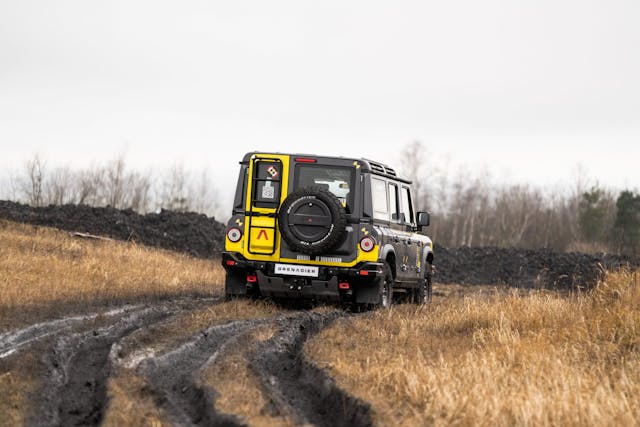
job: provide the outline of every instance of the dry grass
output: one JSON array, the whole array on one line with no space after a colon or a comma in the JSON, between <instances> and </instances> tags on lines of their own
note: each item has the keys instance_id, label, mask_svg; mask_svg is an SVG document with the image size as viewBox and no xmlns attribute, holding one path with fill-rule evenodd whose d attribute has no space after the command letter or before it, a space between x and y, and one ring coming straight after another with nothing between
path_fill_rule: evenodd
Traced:
<instances>
[{"instance_id":1,"label":"dry grass","mask_svg":"<svg viewBox=\"0 0 640 427\"><path fill-rule=\"evenodd\" d=\"M155 404L155 398L151 393L145 380L130 370L123 370L110 377L108 383L109 405L101 425L110 427L129 426L139 426L154 427L169 426L172 424L165 420L163 415Z\"/></svg>"},{"instance_id":2,"label":"dry grass","mask_svg":"<svg viewBox=\"0 0 640 427\"><path fill-rule=\"evenodd\" d=\"M269 410L270 400L264 393L263 386L248 365L248 354L255 349L256 344L267 340L273 336L275 329L273 325L267 325L246 334L220 356L218 361L203 372L202 381L213 386L219 394L215 404L219 411L238 416L243 422L256 427L281 426L295 426L293 420Z\"/></svg>"},{"instance_id":3,"label":"dry grass","mask_svg":"<svg viewBox=\"0 0 640 427\"><path fill-rule=\"evenodd\" d=\"M53 310L63 312L74 306L79 309L96 304L102 305L126 301L184 295L222 293L223 271L216 261L194 259L188 256L142 246L131 243L83 240L72 237L67 233L51 229L0 221L0 317L0 331L19 324L34 321L34 317L51 315Z\"/></svg>"},{"instance_id":4,"label":"dry grass","mask_svg":"<svg viewBox=\"0 0 640 427\"><path fill-rule=\"evenodd\" d=\"M19 359L16 359L8 363L0 370L0 426L13 426L26 424L26 410L29 404L28 395L36 390L39 385L37 375L33 368L38 362L38 357L34 354L29 354Z\"/></svg>"},{"instance_id":5,"label":"dry grass","mask_svg":"<svg viewBox=\"0 0 640 427\"><path fill-rule=\"evenodd\" d=\"M388 312L378 312L352 320L344 320L323 332L308 344L307 351L318 364L328 367L340 385L358 397L372 402L377 422L382 425L638 425L640 421L640 299L638 273L609 274L592 294L568 297L538 292L523 296L517 295L472 296L437 300L429 307L399 306Z\"/></svg>"}]
</instances>

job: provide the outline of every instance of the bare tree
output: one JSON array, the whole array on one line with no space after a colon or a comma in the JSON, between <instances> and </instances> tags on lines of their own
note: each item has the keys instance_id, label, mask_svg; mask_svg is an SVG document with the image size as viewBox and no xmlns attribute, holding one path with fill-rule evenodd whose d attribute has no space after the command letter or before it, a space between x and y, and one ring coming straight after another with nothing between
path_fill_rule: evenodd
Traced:
<instances>
[{"instance_id":1,"label":"bare tree","mask_svg":"<svg viewBox=\"0 0 640 427\"><path fill-rule=\"evenodd\" d=\"M32 158L26 161L25 166L25 173L26 177L22 184L22 190L24 193L29 204L33 206L43 206L43 190L45 175L45 162L39 154L35 154Z\"/></svg>"},{"instance_id":2,"label":"bare tree","mask_svg":"<svg viewBox=\"0 0 640 427\"><path fill-rule=\"evenodd\" d=\"M58 167L51 171L48 177L46 189L47 204L52 204L61 205L67 203L74 203L75 201L73 186L73 174L69 167Z\"/></svg>"},{"instance_id":3,"label":"bare tree","mask_svg":"<svg viewBox=\"0 0 640 427\"><path fill-rule=\"evenodd\" d=\"M216 190L206 168L202 168L197 181L192 183L191 197L192 203L191 205L193 210L211 215L215 213L217 207L216 202L218 198Z\"/></svg>"},{"instance_id":4,"label":"bare tree","mask_svg":"<svg viewBox=\"0 0 640 427\"><path fill-rule=\"evenodd\" d=\"M172 167L165 175L163 182L159 203L160 207L167 209L179 211L186 211L190 209L189 188L189 175L182 163L175 163Z\"/></svg>"},{"instance_id":5,"label":"bare tree","mask_svg":"<svg viewBox=\"0 0 640 427\"><path fill-rule=\"evenodd\" d=\"M105 183L105 178L106 172L104 167L98 165L94 165L87 169L79 171L76 175L76 181L77 203L82 204L86 204L94 206L100 206L105 204L105 200L103 196Z\"/></svg>"},{"instance_id":6,"label":"bare tree","mask_svg":"<svg viewBox=\"0 0 640 427\"><path fill-rule=\"evenodd\" d=\"M143 174L137 173L130 173L127 179L128 184L127 189L128 195L127 199L129 202L127 206L139 212L144 212L148 211L150 205L151 181L150 173Z\"/></svg>"},{"instance_id":7,"label":"bare tree","mask_svg":"<svg viewBox=\"0 0 640 427\"><path fill-rule=\"evenodd\" d=\"M107 204L115 208L123 208L125 204L125 181L126 165L124 155L121 154L111 161L105 171L104 193Z\"/></svg>"}]
</instances>

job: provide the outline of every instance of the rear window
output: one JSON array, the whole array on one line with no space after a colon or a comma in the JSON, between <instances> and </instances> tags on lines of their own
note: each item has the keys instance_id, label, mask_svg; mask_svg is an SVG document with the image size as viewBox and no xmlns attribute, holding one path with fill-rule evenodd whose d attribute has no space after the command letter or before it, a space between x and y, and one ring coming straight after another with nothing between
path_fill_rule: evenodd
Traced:
<instances>
[{"instance_id":1,"label":"rear window","mask_svg":"<svg viewBox=\"0 0 640 427\"><path fill-rule=\"evenodd\" d=\"M345 208L348 213L352 212L353 207L354 193L355 172L353 168L310 164L306 165L298 164L296 167L294 189L311 186L319 187L329 191L337 197Z\"/></svg>"}]
</instances>

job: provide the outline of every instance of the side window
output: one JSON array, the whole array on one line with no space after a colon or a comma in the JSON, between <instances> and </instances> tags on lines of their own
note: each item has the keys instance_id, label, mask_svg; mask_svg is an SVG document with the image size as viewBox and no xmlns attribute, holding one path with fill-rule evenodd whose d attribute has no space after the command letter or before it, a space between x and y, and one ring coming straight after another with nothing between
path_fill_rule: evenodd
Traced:
<instances>
[{"instance_id":1,"label":"side window","mask_svg":"<svg viewBox=\"0 0 640 427\"><path fill-rule=\"evenodd\" d=\"M387 195L386 182L372 177L371 182L372 188L373 214L375 219L379 219L389 221L388 204Z\"/></svg>"},{"instance_id":2,"label":"side window","mask_svg":"<svg viewBox=\"0 0 640 427\"><path fill-rule=\"evenodd\" d=\"M390 206L391 220L396 222L400 222L400 211L398 195L398 185L390 183L389 186L389 194Z\"/></svg>"},{"instance_id":3,"label":"side window","mask_svg":"<svg viewBox=\"0 0 640 427\"><path fill-rule=\"evenodd\" d=\"M403 186L401 191L402 201L402 214L405 223L410 224L414 224L413 208L411 204L411 200L409 188Z\"/></svg>"}]
</instances>

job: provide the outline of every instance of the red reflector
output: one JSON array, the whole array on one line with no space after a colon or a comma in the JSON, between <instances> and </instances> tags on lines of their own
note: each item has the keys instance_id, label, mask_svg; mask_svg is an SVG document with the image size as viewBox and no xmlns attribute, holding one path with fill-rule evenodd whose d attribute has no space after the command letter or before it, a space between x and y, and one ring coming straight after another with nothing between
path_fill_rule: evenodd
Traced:
<instances>
[{"instance_id":1,"label":"red reflector","mask_svg":"<svg viewBox=\"0 0 640 427\"><path fill-rule=\"evenodd\" d=\"M363 276L365 276L369 275L369 271L365 270L360 270L359 274Z\"/></svg>"},{"instance_id":2,"label":"red reflector","mask_svg":"<svg viewBox=\"0 0 640 427\"><path fill-rule=\"evenodd\" d=\"M296 157L295 160L296 162L307 163L316 163L317 160L316 159L308 158Z\"/></svg>"},{"instance_id":3,"label":"red reflector","mask_svg":"<svg viewBox=\"0 0 640 427\"><path fill-rule=\"evenodd\" d=\"M256 283L257 281L257 276L254 274L247 274L247 282L250 283Z\"/></svg>"},{"instance_id":4,"label":"red reflector","mask_svg":"<svg viewBox=\"0 0 640 427\"><path fill-rule=\"evenodd\" d=\"M233 260L227 260L226 263L227 266L232 266L236 265L236 262Z\"/></svg>"},{"instance_id":5,"label":"red reflector","mask_svg":"<svg viewBox=\"0 0 640 427\"><path fill-rule=\"evenodd\" d=\"M346 290L350 288L350 286L348 282L340 282L339 285L339 289Z\"/></svg>"}]
</instances>

